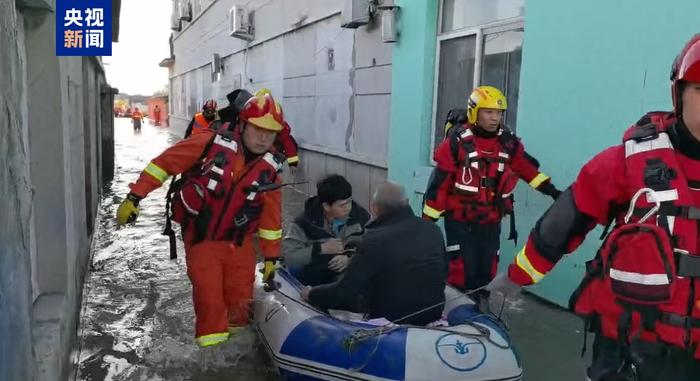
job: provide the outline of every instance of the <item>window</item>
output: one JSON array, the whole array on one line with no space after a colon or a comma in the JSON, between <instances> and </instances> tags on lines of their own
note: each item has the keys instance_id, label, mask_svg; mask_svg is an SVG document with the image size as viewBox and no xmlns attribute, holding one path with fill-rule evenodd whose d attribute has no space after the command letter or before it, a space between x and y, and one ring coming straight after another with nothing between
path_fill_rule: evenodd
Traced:
<instances>
[{"instance_id":1,"label":"window","mask_svg":"<svg viewBox=\"0 0 700 381\"><path fill-rule=\"evenodd\" d=\"M477 39L475 35L468 35L438 42L439 55L438 86L436 109L436 127L434 133L434 141L439 142L443 139L445 118L450 109L461 107L466 108L467 97L473 88Z\"/></svg>"},{"instance_id":2,"label":"window","mask_svg":"<svg viewBox=\"0 0 700 381\"><path fill-rule=\"evenodd\" d=\"M504 92L508 101L508 109L504 117L504 123L515 131L516 127L520 72L524 27L523 12L525 0L443 0L442 4L440 30L444 32L438 35L436 71L434 94L432 148L443 140L445 118L449 110L455 108L466 108L468 96L475 86L484 85L495 86Z\"/></svg>"},{"instance_id":3,"label":"window","mask_svg":"<svg viewBox=\"0 0 700 381\"><path fill-rule=\"evenodd\" d=\"M524 0L444 0L442 9L441 28L442 34L456 30L483 25L494 22L524 16Z\"/></svg>"},{"instance_id":4,"label":"window","mask_svg":"<svg viewBox=\"0 0 700 381\"><path fill-rule=\"evenodd\" d=\"M482 60L481 70L480 84L493 86L502 90L506 96L508 105L504 118L504 123L509 126L512 130L516 131L517 112L519 88L520 71L522 54L523 29L521 28L489 33L484 35L484 52Z\"/></svg>"}]
</instances>

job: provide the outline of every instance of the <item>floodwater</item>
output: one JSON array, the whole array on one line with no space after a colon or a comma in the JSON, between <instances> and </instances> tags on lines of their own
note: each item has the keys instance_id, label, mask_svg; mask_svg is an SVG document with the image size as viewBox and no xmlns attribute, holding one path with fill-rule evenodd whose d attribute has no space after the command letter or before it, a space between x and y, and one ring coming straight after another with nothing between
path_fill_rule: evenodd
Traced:
<instances>
[{"instance_id":1,"label":"floodwater","mask_svg":"<svg viewBox=\"0 0 700 381\"><path fill-rule=\"evenodd\" d=\"M128 183L135 180L150 160L177 140L167 129L144 124L142 134L133 134L129 119L117 118L115 127L116 165L115 178L104 195L99 212L90 271L86 279L80 325L78 329L79 341L75 355L79 362L75 380L92 381L121 381L126 380L151 381L270 381L278 378L252 330L244 331L222 346L200 349L193 344L194 315L191 299L191 288L186 273L182 243L178 241L179 258L174 261L169 260L168 239L163 235L166 187L155 191L141 202L141 214L135 225L117 228L114 216L117 207L128 191ZM582 339L580 320L571 314L526 294L507 304L503 316L510 328L511 337L521 356L525 381L557 381L563 378L575 380L585 379L585 367L590 361L590 349L583 359L580 354ZM302 209L305 195L288 187L284 192L283 220L287 220Z\"/></svg>"},{"instance_id":2,"label":"floodwater","mask_svg":"<svg viewBox=\"0 0 700 381\"><path fill-rule=\"evenodd\" d=\"M115 137L116 166L115 177L105 194L100 208L90 270L85 283L76 357L80 363L74 379L88 381L157 380L236 381L265 381L277 378L253 331L245 331L223 345L200 350L194 343L194 313L191 300L191 288L186 272L182 242L178 240L178 260L169 260L168 239L163 235L166 186L155 191L140 203L141 213L135 226L117 227L114 215L119 204L128 191L128 183L134 181L150 160L176 141L167 128L157 127L145 122L141 133L134 133L128 118L116 118Z\"/></svg>"}]
</instances>

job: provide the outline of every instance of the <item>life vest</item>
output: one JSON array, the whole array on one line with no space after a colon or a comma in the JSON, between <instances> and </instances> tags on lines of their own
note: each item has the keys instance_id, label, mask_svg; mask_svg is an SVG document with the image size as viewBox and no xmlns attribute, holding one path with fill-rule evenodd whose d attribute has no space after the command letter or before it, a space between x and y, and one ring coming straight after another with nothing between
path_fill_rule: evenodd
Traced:
<instances>
[{"instance_id":1,"label":"life vest","mask_svg":"<svg viewBox=\"0 0 700 381\"><path fill-rule=\"evenodd\" d=\"M197 134L209 129L211 122L207 121L202 112L199 113L196 113L194 117L194 121L191 134L193 134L191 135Z\"/></svg>"},{"instance_id":2,"label":"life vest","mask_svg":"<svg viewBox=\"0 0 700 381\"><path fill-rule=\"evenodd\" d=\"M259 217L262 212L262 204L261 193L274 187L277 175L281 170L284 159L281 155L268 152L248 164L242 169L241 161L245 160L240 133L229 131L229 123L218 123L211 127L216 128L216 133L210 145L206 150L200 164L186 172L173 188L170 208L171 218L185 228L194 227L197 233L197 241L206 240L232 240L237 245L241 245L245 236L256 231L259 223Z\"/></svg>"},{"instance_id":3,"label":"life vest","mask_svg":"<svg viewBox=\"0 0 700 381\"><path fill-rule=\"evenodd\" d=\"M670 114L655 113L648 114L651 124L635 125L626 132L624 139L627 182L630 196L635 195L627 208L616 216L616 227L608 234L595 258L586 264L586 274L581 284L571 297L570 306L577 314L584 316L587 322L593 322L605 337L618 340L625 346L633 339L663 342L693 351L696 358L700 358L700 308L697 303L700 298L700 256L698 252L698 224L700 209L694 203L688 181L680 166L667 131L677 121Z\"/></svg>"},{"instance_id":4,"label":"life vest","mask_svg":"<svg viewBox=\"0 0 700 381\"><path fill-rule=\"evenodd\" d=\"M453 149L453 155L456 159L457 167L457 172L453 186L454 194L464 196L454 198L456 203L450 210L461 210L465 215L496 212L499 218L513 211L513 199L512 195L518 181L518 176L511 170L510 165L515 149L510 147L517 147L517 138L508 130L501 128L498 133L496 148L493 152L487 152L479 149L476 145L475 136L470 128L465 128L459 132L456 144L451 142Z\"/></svg>"}]
</instances>

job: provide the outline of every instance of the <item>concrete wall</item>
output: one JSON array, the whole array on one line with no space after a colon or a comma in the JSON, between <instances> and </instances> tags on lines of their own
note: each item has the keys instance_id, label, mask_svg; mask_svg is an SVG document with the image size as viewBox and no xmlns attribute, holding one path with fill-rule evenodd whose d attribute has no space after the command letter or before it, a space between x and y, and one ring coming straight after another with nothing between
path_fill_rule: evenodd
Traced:
<instances>
[{"instance_id":1,"label":"concrete wall","mask_svg":"<svg viewBox=\"0 0 700 381\"><path fill-rule=\"evenodd\" d=\"M34 379L33 358L31 340L32 292L31 285L29 224L31 215L31 188L27 153L26 114L22 111L25 103L24 58L21 53L23 36L21 30L21 22L13 6L1 6L0 11L0 73L0 131L0 206L0 306L0 380L30 380Z\"/></svg>"},{"instance_id":2,"label":"concrete wall","mask_svg":"<svg viewBox=\"0 0 700 381\"><path fill-rule=\"evenodd\" d=\"M267 86L281 103L293 134L301 146L302 175L312 183L302 189L314 194L316 180L328 172L338 171L347 176L357 189L356 199L367 206L371 185L386 177L389 116L391 100L391 44L382 44L378 22L355 29L340 29L342 0L303 0L241 1L217 0L203 2L202 11L189 23L183 23L183 31L175 33L173 40L175 63L171 68L170 91L170 125L175 134L182 134L193 114L198 111L206 98L214 98L222 105L226 105L225 95L235 88L243 87L254 91ZM254 11L255 40L250 43L228 36L228 11L234 3L248 4L248 8ZM218 80L212 80L211 63L214 52L222 56L224 69Z\"/></svg>"},{"instance_id":3,"label":"concrete wall","mask_svg":"<svg viewBox=\"0 0 700 381\"><path fill-rule=\"evenodd\" d=\"M113 171L105 163L113 163L112 156L103 161L104 154L113 155L111 108L111 90L106 83L101 63L97 58L55 57L55 15L46 9L53 3L28 2L19 10L11 2L0 10L0 69L4 73L1 79L0 116L0 204L3 214L0 230L0 374L0 380L62 380L67 378L72 368L69 357L74 346L83 281L87 267L93 226L102 187Z\"/></svg>"},{"instance_id":4,"label":"concrete wall","mask_svg":"<svg viewBox=\"0 0 700 381\"><path fill-rule=\"evenodd\" d=\"M582 165L596 153L611 145L619 143L623 132L646 111L671 108L668 78L671 62L686 40L699 31L694 16L700 9L700 3L692 0L680 0L671 5L650 0L622 0L612 9L602 0L585 2L527 2L518 117L518 132L529 152L538 158L544 172L552 176L556 185L563 189L572 182ZM430 161L430 140L438 7L439 1L420 2L397 0L400 10L401 37L393 52L391 128L389 146L389 178L404 183L414 193L412 202L417 212L432 168ZM581 279L585 261L591 258L599 245L600 230L596 230L576 253L563 259L547 278L529 290L547 299L565 306L571 292ZM523 238L551 203L550 199L521 184L516 192L517 228ZM516 251L511 241L501 240L501 271L511 262Z\"/></svg>"},{"instance_id":5,"label":"concrete wall","mask_svg":"<svg viewBox=\"0 0 700 381\"><path fill-rule=\"evenodd\" d=\"M389 178L405 185L415 211L419 214L422 196L432 169L430 165L430 145L432 130L433 81L434 76L436 40L438 9L438 1L414 2L407 0L399 0L395 3L402 7L400 13L400 40L396 43L393 51L392 92L391 124L389 146Z\"/></svg>"}]
</instances>

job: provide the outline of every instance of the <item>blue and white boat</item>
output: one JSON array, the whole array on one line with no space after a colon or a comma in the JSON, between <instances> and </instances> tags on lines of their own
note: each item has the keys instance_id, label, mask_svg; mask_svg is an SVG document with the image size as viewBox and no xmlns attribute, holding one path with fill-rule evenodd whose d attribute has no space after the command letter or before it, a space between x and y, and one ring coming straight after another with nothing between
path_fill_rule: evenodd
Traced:
<instances>
[{"instance_id":1,"label":"blue and white boat","mask_svg":"<svg viewBox=\"0 0 700 381\"><path fill-rule=\"evenodd\" d=\"M506 332L494 317L479 313L473 301L448 285L444 313L448 325L430 327L386 324L378 325L359 320L357 314L333 312L326 314L303 301L299 295L303 287L287 270L282 269L277 272L275 279L279 284L279 290L264 292L260 273L257 277L253 304L254 326L283 380L361 380L372 381L405 380L446 381L452 380L469 381L511 381L522 380L522 368L518 357L511 345Z\"/></svg>"}]
</instances>

